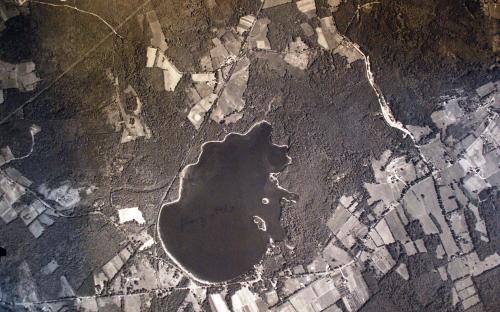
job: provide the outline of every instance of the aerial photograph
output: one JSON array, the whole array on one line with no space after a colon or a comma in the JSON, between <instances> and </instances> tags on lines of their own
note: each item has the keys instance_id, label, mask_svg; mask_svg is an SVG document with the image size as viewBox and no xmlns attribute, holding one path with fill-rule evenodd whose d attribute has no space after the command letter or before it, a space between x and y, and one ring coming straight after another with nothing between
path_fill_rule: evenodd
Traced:
<instances>
[{"instance_id":1,"label":"aerial photograph","mask_svg":"<svg viewBox=\"0 0 500 312\"><path fill-rule=\"evenodd\" d=\"M0 0L0 312L500 312L500 0Z\"/></svg>"}]
</instances>

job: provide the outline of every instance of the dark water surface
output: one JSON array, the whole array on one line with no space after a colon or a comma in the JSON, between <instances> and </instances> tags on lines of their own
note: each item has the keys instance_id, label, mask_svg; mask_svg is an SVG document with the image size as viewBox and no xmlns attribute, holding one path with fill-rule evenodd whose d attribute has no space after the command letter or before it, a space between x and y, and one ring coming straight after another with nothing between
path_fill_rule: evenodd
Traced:
<instances>
[{"instance_id":1,"label":"dark water surface","mask_svg":"<svg viewBox=\"0 0 500 312\"><path fill-rule=\"evenodd\" d=\"M165 205L160 212L159 227L159 234L169 254L197 278L212 282L226 281L235 278L251 269L264 255L270 237L276 240L283 239L284 233L279 221L281 212L280 201L283 197L289 197L289 193L277 187L269 178L269 173L282 171L288 163L285 147L278 147L271 143L271 125L265 122L255 125L246 135L232 134L228 135L224 142L205 143L198 163L187 168L184 173L180 201ZM267 231L260 231L254 221L254 216L258 216L266 222ZM268 198L268 204L263 204L263 198Z\"/></svg>"}]
</instances>

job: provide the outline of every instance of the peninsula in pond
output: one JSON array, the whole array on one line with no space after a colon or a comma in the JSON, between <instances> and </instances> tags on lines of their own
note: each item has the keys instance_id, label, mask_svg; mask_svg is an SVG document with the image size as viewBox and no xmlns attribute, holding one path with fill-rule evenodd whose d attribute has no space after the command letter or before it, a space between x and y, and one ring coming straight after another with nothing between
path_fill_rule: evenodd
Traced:
<instances>
[{"instance_id":1,"label":"peninsula in pond","mask_svg":"<svg viewBox=\"0 0 500 312\"><path fill-rule=\"evenodd\" d=\"M229 134L223 141L206 143L203 147L198 162L185 168L182 175L180 197L177 201L164 205L160 213L158 229L160 237L169 256L179 265L200 280L218 282L233 279L249 271L264 255L270 238L277 240L282 239L284 235L280 222L281 207L280 200L291 195L279 186L271 179L270 174L282 171L288 165L287 148L271 144L271 125L265 121L255 125L245 134Z\"/></svg>"}]
</instances>

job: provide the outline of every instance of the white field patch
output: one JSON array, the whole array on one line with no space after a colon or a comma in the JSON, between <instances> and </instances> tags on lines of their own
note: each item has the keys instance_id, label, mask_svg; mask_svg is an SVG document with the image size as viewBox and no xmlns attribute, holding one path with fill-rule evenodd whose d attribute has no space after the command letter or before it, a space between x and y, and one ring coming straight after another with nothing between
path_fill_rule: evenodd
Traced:
<instances>
[{"instance_id":1,"label":"white field patch","mask_svg":"<svg viewBox=\"0 0 500 312\"><path fill-rule=\"evenodd\" d=\"M135 221L139 224L145 224L145 220L141 212L138 207L133 207L131 208L127 208L119 209L118 211L119 219L119 223L122 224Z\"/></svg>"},{"instance_id":2,"label":"white field patch","mask_svg":"<svg viewBox=\"0 0 500 312\"><path fill-rule=\"evenodd\" d=\"M150 236L148 235L149 237L139 248L138 250L141 251L148 249L154 245L155 243L154 239Z\"/></svg>"}]
</instances>

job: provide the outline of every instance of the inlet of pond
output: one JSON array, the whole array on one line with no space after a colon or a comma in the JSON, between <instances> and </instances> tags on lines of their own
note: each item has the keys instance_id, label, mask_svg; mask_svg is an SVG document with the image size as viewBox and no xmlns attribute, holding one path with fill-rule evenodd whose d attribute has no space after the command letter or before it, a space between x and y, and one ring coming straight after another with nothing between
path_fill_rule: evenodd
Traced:
<instances>
[{"instance_id":1,"label":"inlet of pond","mask_svg":"<svg viewBox=\"0 0 500 312\"><path fill-rule=\"evenodd\" d=\"M186 167L182 173L181 188L178 200L164 205L160 211L158 229L165 250L175 263L197 279L210 282L219 282L233 279L247 272L261 260L267 248L270 238L277 240L283 239L284 231L280 224L281 207L280 202L282 198L290 198L291 194L277 185L271 178L271 173L281 172L288 164L287 147L274 145L271 141L272 126L266 122L256 123L246 134L230 134L222 141L204 143L197 163Z\"/></svg>"}]
</instances>

